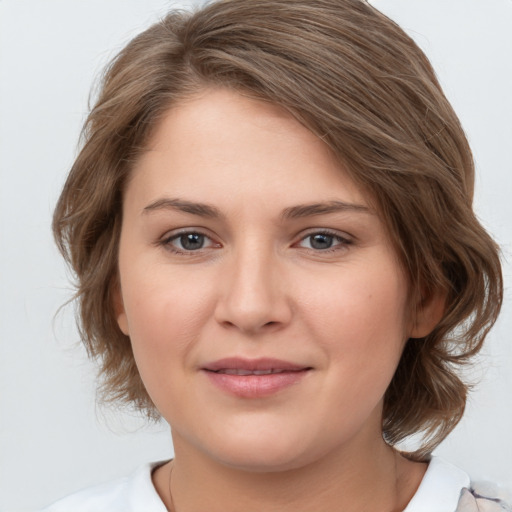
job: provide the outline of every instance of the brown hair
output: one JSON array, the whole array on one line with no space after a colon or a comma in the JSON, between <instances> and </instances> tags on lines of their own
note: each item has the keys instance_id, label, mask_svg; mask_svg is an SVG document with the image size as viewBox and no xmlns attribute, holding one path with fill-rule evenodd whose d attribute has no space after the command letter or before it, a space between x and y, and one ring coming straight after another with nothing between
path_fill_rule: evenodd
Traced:
<instances>
[{"instance_id":1,"label":"brown hair","mask_svg":"<svg viewBox=\"0 0 512 512\"><path fill-rule=\"evenodd\" d=\"M117 256L121 222L122 191L134 163L161 117L171 105L207 86L227 87L281 105L326 142L359 185L368 192L382 216L408 276L412 294L424 297L442 289L446 296L445 314L433 332L423 339L409 340L384 400L383 436L392 446L414 433L424 433L422 448L410 456L421 460L458 424L465 407L467 387L456 373L480 348L499 311L502 300L502 278L497 246L476 219L472 209L474 170L471 152L460 123L443 93L426 56L396 24L362 0L228 0L215 2L193 13L173 12L130 42L106 69L97 101L89 116L83 131L83 147L72 168L56 208L53 227L58 246L76 274L80 332L90 355L100 361L104 398L132 403L152 416L158 416L137 372L129 338L122 334L115 320L112 294L117 281Z\"/></svg>"}]
</instances>

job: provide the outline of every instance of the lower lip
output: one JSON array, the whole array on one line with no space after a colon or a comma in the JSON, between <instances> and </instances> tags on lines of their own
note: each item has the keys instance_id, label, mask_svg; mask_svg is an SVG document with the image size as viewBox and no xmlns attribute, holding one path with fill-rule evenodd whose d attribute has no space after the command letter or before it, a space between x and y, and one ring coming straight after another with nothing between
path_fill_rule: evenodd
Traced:
<instances>
[{"instance_id":1,"label":"lower lip","mask_svg":"<svg viewBox=\"0 0 512 512\"><path fill-rule=\"evenodd\" d=\"M298 371L293 371L262 375L251 375L245 376L220 373L205 370L204 372L215 386L228 393L239 397L248 398L259 398L272 395L284 389L296 384L304 378L309 371L306 369Z\"/></svg>"}]
</instances>

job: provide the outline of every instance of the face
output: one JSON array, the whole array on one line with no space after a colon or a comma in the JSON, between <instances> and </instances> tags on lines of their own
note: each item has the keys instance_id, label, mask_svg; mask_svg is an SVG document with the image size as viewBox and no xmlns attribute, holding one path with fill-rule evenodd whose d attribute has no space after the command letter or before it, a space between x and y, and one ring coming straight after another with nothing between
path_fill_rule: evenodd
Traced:
<instances>
[{"instance_id":1,"label":"face","mask_svg":"<svg viewBox=\"0 0 512 512\"><path fill-rule=\"evenodd\" d=\"M171 425L176 452L190 450L234 467L262 470L298 467L331 454L381 441L382 398L397 366L406 339L412 334L407 314L407 283L380 218L321 141L281 108L224 90L208 90L170 110L157 129L146 153L139 159L125 193L119 257L120 287L117 309L119 327L130 337L141 377L158 410Z\"/></svg>"}]
</instances>

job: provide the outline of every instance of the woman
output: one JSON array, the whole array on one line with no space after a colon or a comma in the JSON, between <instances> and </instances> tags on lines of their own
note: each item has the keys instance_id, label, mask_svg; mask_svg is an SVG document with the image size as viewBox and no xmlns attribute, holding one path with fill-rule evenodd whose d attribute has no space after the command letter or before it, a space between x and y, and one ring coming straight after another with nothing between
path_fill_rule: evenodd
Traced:
<instances>
[{"instance_id":1,"label":"woman","mask_svg":"<svg viewBox=\"0 0 512 512\"><path fill-rule=\"evenodd\" d=\"M192 14L172 13L132 41L108 68L97 103L87 120L84 145L70 173L55 212L54 226L57 243L79 279L77 298L83 337L91 356L100 359L106 397L132 403L152 417L163 416L170 425L176 458L144 467L133 477L67 497L47 510L166 510L393 511L506 509L498 499L479 496L464 472L429 455L462 418L467 390L457 371L477 353L498 314L503 296L498 249L472 213L473 164L466 138L423 53L399 27L361 0L274 1L266 0L231 0L213 3ZM401 453L398 443L419 432L424 437L416 452Z\"/></svg>"}]
</instances>

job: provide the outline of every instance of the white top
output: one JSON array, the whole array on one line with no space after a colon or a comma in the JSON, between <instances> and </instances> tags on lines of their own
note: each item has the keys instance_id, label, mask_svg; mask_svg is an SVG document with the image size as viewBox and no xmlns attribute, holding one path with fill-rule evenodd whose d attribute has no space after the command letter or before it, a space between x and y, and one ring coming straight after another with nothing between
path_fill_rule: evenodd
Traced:
<instances>
[{"instance_id":1,"label":"white top","mask_svg":"<svg viewBox=\"0 0 512 512\"><path fill-rule=\"evenodd\" d=\"M168 512L154 488L151 477L152 470L163 462L144 465L130 476L80 491L62 499L40 512ZM453 465L438 457L432 457L423 479L417 491L404 512L456 512L463 489L470 489L470 480L467 474Z\"/></svg>"},{"instance_id":2,"label":"white top","mask_svg":"<svg viewBox=\"0 0 512 512\"><path fill-rule=\"evenodd\" d=\"M455 512L457 508L463 488L470 488L470 478L465 472L448 462L438 457L432 457L426 472L418 489L406 508L404 512Z\"/></svg>"},{"instance_id":3,"label":"white top","mask_svg":"<svg viewBox=\"0 0 512 512\"><path fill-rule=\"evenodd\" d=\"M142 465L132 475L88 488L77 492L58 501L40 512L167 512L167 509L153 486L151 475L154 468L162 464L163 462Z\"/></svg>"}]
</instances>

